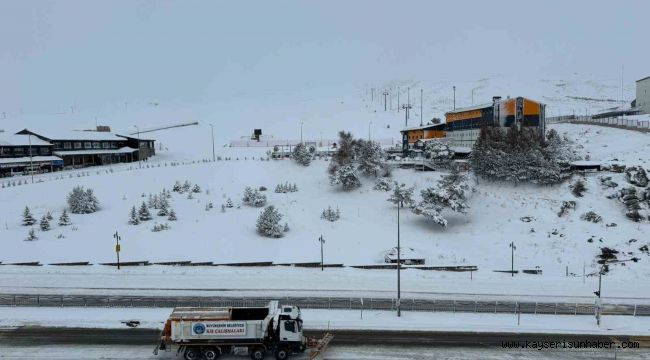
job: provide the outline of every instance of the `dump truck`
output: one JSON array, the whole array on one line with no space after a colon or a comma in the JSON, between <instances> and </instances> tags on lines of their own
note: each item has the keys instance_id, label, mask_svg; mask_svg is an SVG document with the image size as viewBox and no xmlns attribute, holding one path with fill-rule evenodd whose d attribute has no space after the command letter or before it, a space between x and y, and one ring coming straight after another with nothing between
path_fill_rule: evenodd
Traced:
<instances>
[{"instance_id":1,"label":"dump truck","mask_svg":"<svg viewBox=\"0 0 650 360\"><path fill-rule=\"evenodd\" d=\"M182 353L185 360L213 360L222 355L248 355L255 360L263 360L267 354L271 353L279 360L287 359L291 355L305 352L308 348L312 349L310 359L315 359L322 355L332 337L329 333L322 340L306 339L303 335L303 323L299 307L288 305L278 306L278 301L271 301L267 306L259 307L178 307L173 310L160 335L160 343L153 353L157 354L159 350L171 351L173 347L177 347L177 354Z\"/></svg>"}]
</instances>

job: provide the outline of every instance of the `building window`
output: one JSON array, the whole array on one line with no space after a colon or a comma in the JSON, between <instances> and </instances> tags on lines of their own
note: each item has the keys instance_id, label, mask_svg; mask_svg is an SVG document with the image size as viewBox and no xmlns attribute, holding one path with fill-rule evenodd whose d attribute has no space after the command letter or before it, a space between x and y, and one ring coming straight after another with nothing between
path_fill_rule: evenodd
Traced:
<instances>
[{"instance_id":1,"label":"building window","mask_svg":"<svg viewBox=\"0 0 650 360\"><path fill-rule=\"evenodd\" d=\"M48 155L49 153L49 151L47 147L41 147L40 150L40 154L43 155Z\"/></svg>"},{"instance_id":2,"label":"building window","mask_svg":"<svg viewBox=\"0 0 650 360\"><path fill-rule=\"evenodd\" d=\"M24 155L25 150L23 150L25 149L21 147L17 147L15 148L14 149L14 154L17 155Z\"/></svg>"},{"instance_id":3,"label":"building window","mask_svg":"<svg viewBox=\"0 0 650 360\"><path fill-rule=\"evenodd\" d=\"M62 143L60 142L54 142L53 145L54 145L54 149L61 149L62 147Z\"/></svg>"},{"instance_id":4,"label":"building window","mask_svg":"<svg viewBox=\"0 0 650 360\"><path fill-rule=\"evenodd\" d=\"M63 148L66 149L71 149L71 142L64 142L63 144Z\"/></svg>"},{"instance_id":5,"label":"building window","mask_svg":"<svg viewBox=\"0 0 650 360\"><path fill-rule=\"evenodd\" d=\"M84 142L84 148L87 149L91 149L92 147L92 143L90 142Z\"/></svg>"},{"instance_id":6,"label":"building window","mask_svg":"<svg viewBox=\"0 0 650 360\"><path fill-rule=\"evenodd\" d=\"M114 142L111 142L110 145L112 149L117 149L118 147L118 143Z\"/></svg>"},{"instance_id":7,"label":"building window","mask_svg":"<svg viewBox=\"0 0 650 360\"><path fill-rule=\"evenodd\" d=\"M99 142L93 142L92 145L93 149L100 149L101 147L101 143Z\"/></svg>"},{"instance_id":8,"label":"building window","mask_svg":"<svg viewBox=\"0 0 650 360\"><path fill-rule=\"evenodd\" d=\"M109 149L111 146L112 145L108 142L104 142L103 144L102 142L102 147L105 149Z\"/></svg>"},{"instance_id":9,"label":"building window","mask_svg":"<svg viewBox=\"0 0 650 360\"><path fill-rule=\"evenodd\" d=\"M82 143L80 142L74 142L74 149L81 149L82 147Z\"/></svg>"}]
</instances>

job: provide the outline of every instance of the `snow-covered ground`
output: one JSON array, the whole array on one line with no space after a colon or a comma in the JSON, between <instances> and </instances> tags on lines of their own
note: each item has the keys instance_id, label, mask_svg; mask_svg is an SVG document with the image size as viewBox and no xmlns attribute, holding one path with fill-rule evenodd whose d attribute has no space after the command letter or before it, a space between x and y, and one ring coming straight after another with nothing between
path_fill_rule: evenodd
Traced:
<instances>
[{"instance_id":1,"label":"snow-covered ground","mask_svg":"<svg viewBox=\"0 0 650 360\"><path fill-rule=\"evenodd\" d=\"M0 260L4 263L36 261L43 263L87 261L94 263L115 261L113 234L118 231L122 238L121 261L211 261L215 263L268 261L279 262L314 262L320 260L319 235L325 238L325 262L358 265L382 263L384 252L395 245L397 228L395 207L386 200L389 194L373 190L369 179L361 189L345 193L330 186L326 175L327 161L317 160L305 169L290 161L259 161L268 149L218 148L217 155L232 160L171 166L171 162L183 157L192 137L201 135L200 127L187 127L168 132L168 148L141 169L135 164L122 165L107 173L107 168L87 169L88 177L43 175L44 182L0 189L0 235L4 244ZM407 211L401 213L401 245L413 248L426 259L427 266L478 265L479 274L456 274L411 270L405 271L405 288L412 291L447 292L572 295L589 296L595 287L595 276L582 283L583 265L587 274L597 271L595 257L604 245L619 250L623 259L638 257L640 262L614 267L606 277L604 294L620 297L649 297L650 258L638 249L647 243L648 223L634 223L625 218L622 203L604 197L614 190L602 188L597 173L585 174L587 192L582 199L571 195L568 182L555 186L517 186L480 182L470 200L468 216L449 214L449 226L445 229ZM121 270L96 265L82 268L59 268L48 266L35 269L10 266L0 267L0 281L6 290L37 286L90 286L158 288L181 287L298 289L367 290L391 290L393 272L376 270L329 269L323 274L314 269L277 268L271 269L190 268L155 267ZM551 126L575 139L594 160L644 166L649 158L650 135L632 131L585 125L559 124ZM238 205L245 186L267 187L268 202L279 209L292 230L280 239L263 238L255 232L255 222L261 210L244 205L221 212L220 207L229 197ZM192 198L174 193L171 203L180 220L173 222L154 216L154 220L135 226L127 225L129 210L147 200L146 195L170 188L176 180L197 183L203 191ZM102 206L96 214L72 215L73 226L61 227L54 223L66 204L65 196L76 184L93 188ZM38 241L24 241L29 228L20 225L23 207L29 206L37 219L50 210L55 215L52 231L36 231ZM420 172L395 169L394 179L420 189L435 184L442 172ZM543 276L520 275L515 279L491 271L510 269L510 247L512 240L516 244L515 269L543 269ZM320 219L320 212L329 206L340 208L342 220L332 223ZM575 200L578 208L563 218L556 215L563 200ZM295 183L300 191L286 194L273 193L275 185L286 182ZM580 219L580 215L592 209L604 218L598 225ZM168 222L171 230L152 233L153 222ZM606 174L621 185L625 183L623 174ZM210 211L204 210L209 201L215 205ZM577 277L565 277L566 269ZM530 217L532 222L523 222L521 217Z\"/></svg>"},{"instance_id":2,"label":"snow-covered ground","mask_svg":"<svg viewBox=\"0 0 650 360\"><path fill-rule=\"evenodd\" d=\"M320 310L302 309L305 330L383 330L488 332L547 333L618 335L647 335L650 330L650 317L604 316L600 327L596 325L595 318L590 316L550 315L521 315L520 324L517 324L517 316L513 314L422 313L403 312L402 317L397 318L394 312L382 311L374 311L334 310ZM14 308L2 307L0 311L0 327L8 328L20 326L105 328L127 328L123 322L134 320L140 321L140 327L147 328L160 329L173 309L154 309L76 308Z\"/></svg>"}]
</instances>

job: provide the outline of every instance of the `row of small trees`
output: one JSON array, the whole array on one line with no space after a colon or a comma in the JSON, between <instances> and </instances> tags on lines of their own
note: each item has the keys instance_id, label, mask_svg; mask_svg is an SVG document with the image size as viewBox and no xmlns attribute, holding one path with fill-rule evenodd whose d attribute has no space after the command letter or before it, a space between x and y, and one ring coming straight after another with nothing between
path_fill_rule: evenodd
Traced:
<instances>
[{"instance_id":1,"label":"row of small trees","mask_svg":"<svg viewBox=\"0 0 650 360\"><path fill-rule=\"evenodd\" d=\"M378 143L359 139L354 139L351 133L343 131L339 132L339 146L330 163L328 170L330 185L339 185L345 190L350 190L361 186L359 174L375 177L382 176L387 176L390 172L390 168L385 164L386 154Z\"/></svg>"}]
</instances>

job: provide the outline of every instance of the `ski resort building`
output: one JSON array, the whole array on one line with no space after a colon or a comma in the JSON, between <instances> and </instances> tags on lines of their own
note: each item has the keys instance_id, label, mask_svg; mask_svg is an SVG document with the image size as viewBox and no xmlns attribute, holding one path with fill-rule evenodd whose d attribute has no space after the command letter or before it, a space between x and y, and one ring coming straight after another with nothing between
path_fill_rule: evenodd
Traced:
<instances>
[{"instance_id":1,"label":"ski resort building","mask_svg":"<svg viewBox=\"0 0 650 360\"><path fill-rule=\"evenodd\" d=\"M122 135L111 133L109 129L102 127L95 131L73 131L39 132L25 129L12 136L0 136L0 175L5 176L28 172L30 168L35 172L55 171L67 167L73 168L145 160L155 154L155 140L135 137L130 135Z\"/></svg>"},{"instance_id":2,"label":"ski resort building","mask_svg":"<svg viewBox=\"0 0 650 360\"><path fill-rule=\"evenodd\" d=\"M446 122L441 124L405 128L401 130L402 138L402 149L405 156L412 150L417 150L422 148L426 142L446 139L452 147L471 149L479 136L481 128L485 126L502 127L518 126L523 127L531 127L539 129L540 135L545 133L545 104L540 103L523 97L511 98L503 100L499 97L494 97L491 103L456 109L445 114Z\"/></svg>"}]
</instances>

